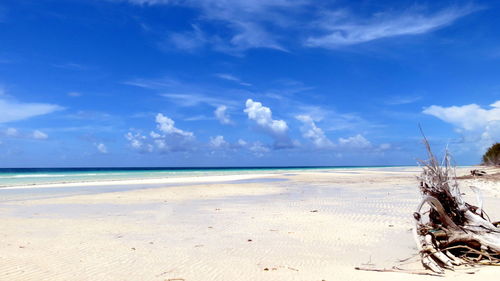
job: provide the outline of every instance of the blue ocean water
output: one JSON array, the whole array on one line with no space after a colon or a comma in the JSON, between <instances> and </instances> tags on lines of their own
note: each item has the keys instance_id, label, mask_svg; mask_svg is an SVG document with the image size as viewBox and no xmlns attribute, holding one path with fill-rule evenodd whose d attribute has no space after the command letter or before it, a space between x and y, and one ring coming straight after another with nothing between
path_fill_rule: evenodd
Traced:
<instances>
[{"instance_id":1,"label":"blue ocean water","mask_svg":"<svg viewBox=\"0 0 500 281\"><path fill-rule=\"evenodd\" d=\"M33 185L57 183L72 183L102 181L113 181L118 180L141 179L166 178L219 175L263 173L291 172L305 170L320 169L369 168L367 167L337 166L333 167L325 167L227 167L211 168L207 167L187 168L159 168L155 167L127 168L0 168L0 187L27 185Z\"/></svg>"}]
</instances>

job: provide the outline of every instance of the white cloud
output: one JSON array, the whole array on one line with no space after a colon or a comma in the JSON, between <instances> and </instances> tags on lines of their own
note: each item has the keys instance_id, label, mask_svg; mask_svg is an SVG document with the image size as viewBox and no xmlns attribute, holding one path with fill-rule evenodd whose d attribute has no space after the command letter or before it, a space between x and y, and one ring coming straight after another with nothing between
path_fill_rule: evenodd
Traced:
<instances>
[{"instance_id":1,"label":"white cloud","mask_svg":"<svg viewBox=\"0 0 500 281\"><path fill-rule=\"evenodd\" d=\"M217 119L222 124L232 124L232 121L227 113L227 107L224 105L220 105L222 106L218 106L214 112L214 114Z\"/></svg>"},{"instance_id":2,"label":"white cloud","mask_svg":"<svg viewBox=\"0 0 500 281\"><path fill-rule=\"evenodd\" d=\"M153 131L151 131L150 134L151 138L156 139L163 137L159 134Z\"/></svg>"},{"instance_id":3,"label":"white cloud","mask_svg":"<svg viewBox=\"0 0 500 281\"><path fill-rule=\"evenodd\" d=\"M7 130L6 128L5 134L6 136L11 137L17 137L19 135L19 131L17 129L13 128L8 128Z\"/></svg>"},{"instance_id":4,"label":"white cloud","mask_svg":"<svg viewBox=\"0 0 500 281\"><path fill-rule=\"evenodd\" d=\"M209 42L209 40L200 28L196 25L192 25L192 31L181 33L171 33L168 38L168 39L162 46L166 48L171 44L178 49L185 51L190 52L194 51L203 47Z\"/></svg>"},{"instance_id":5,"label":"white cloud","mask_svg":"<svg viewBox=\"0 0 500 281\"><path fill-rule=\"evenodd\" d=\"M442 120L455 126L458 132L462 133L468 140L476 142L484 149L496 141L500 140L500 100L490 105L490 108L483 108L476 104L472 104L460 106L455 106L445 107L433 105L423 110L423 113L434 116Z\"/></svg>"},{"instance_id":6,"label":"white cloud","mask_svg":"<svg viewBox=\"0 0 500 281\"><path fill-rule=\"evenodd\" d=\"M395 13L377 13L371 20L361 19L357 21L353 20L354 16L348 13L344 10L340 10L327 12L322 20L318 22L318 26L327 34L316 36L311 36L306 40L305 45L311 47L335 48L345 46L363 43L385 38L408 35L417 35L427 33L448 26L456 20L477 10L475 7L463 7L461 8L453 7L431 14L413 10Z\"/></svg>"},{"instance_id":7,"label":"white cloud","mask_svg":"<svg viewBox=\"0 0 500 281\"><path fill-rule=\"evenodd\" d=\"M356 135L351 137L345 138L339 138L338 141L339 145L343 147L354 149L364 149L371 148L372 146L371 142L366 139L366 138L359 134Z\"/></svg>"},{"instance_id":8,"label":"white cloud","mask_svg":"<svg viewBox=\"0 0 500 281\"><path fill-rule=\"evenodd\" d=\"M239 78L233 75L225 73L219 73L214 76L216 76L221 79L222 79L235 82L243 86L251 86L252 84L244 82Z\"/></svg>"},{"instance_id":9,"label":"white cloud","mask_svg":"<svg viewBox=\"0 0 500 281\"><path fill-rule=\"evenodd\" d=\"M434 116L444 121L452 124L462 129L471 131L474 130L482 130L492 122L496 121L500 121L500 100L490 105L491 109L485 109L476 104L472 104L460 106L456 106L444 107L433 105L423 110L423 113Z\"/></svg>"},{"instance_id":10,"label":"white cloud","mask_svg":"<svg viewBox=\"0 0 500 281\"><path fill-rule=\"evenodd\" d=\"M39 130L35 130L32 135L34 139L47 139L48 137L49 136L45 133Z\"/></svg>"},{"instance_id":11,"label":"white cloud","mask_svg":"<svg viewBox=\"0 0 500 281\"><path fill-rule=\"evenodd\" d=\"M387 100L386 103L388 105L397 105L410 104L419 101L422 97L420 96L394 96Z\"/></svg>"},{"instance_id":12,"label":"white cloud","mask_svg":"<svg viewBox=\"0 0 500 281\"><path fill-rule=\"evenodd\" d=\"M5 123L18 121L28 119L37 116L48 114L63 109L63 108L57 105L52 104L36 103L23 103L5 99L0 99L0 123Z\"/></svg>"},{"instance_id":13,"label":"white cloud","mask_svg":"<svg viewBox=\"0 0 500 281\"><path fill-rule=\"evenodd\" d=\"M160 113L158 113L156 117L157 128L162 132L171 135L175 135L187 138L193 138L194 136L193 132L184 131L175 127L175 122L171 119L167 117Z\"/></svg>"},{"instance_id":14,"label":"white cloud","mask_svg":"<svg viewBox=\"0 0 500 281\"><path fill-rule=\"evenodd\" d=\"M245 147L248 143L244 140L243 139L239 139L237 142L237 145L241 147Z\"/></svg>"},{"instance_id":15,"label":"white cloud","mask_svg":"<svg viewBox=\"0 0 500 281\"><path fill-rule=\"evenodd\" d=\"M259 127L266 133L270 135L275 141L274 148L286 148L293 147L294 145L288 136L288 127L287 123L283 120L274 120L272 117L272 112L270 108L264 106L259 102L255 102L251 99L246 100L246 107L243 112L247 113L249 119L255 121Z\"/></svg>"},{"instance_id":16,"label":"white cloud","mask_svg":"<svg viewBox=\"0 0 500 281\"><path fill-rule=\"evenodd\" d=\"M388 150L390 150L392 147L392 145L388 143L382 143L384 144L380 144L379 149L383 151Z\"/></svg>"},{"instance_id":17,"label":"white cloud","mask_svg":"<svg viewBox=\"0 0 500 281\"><path fill-rule=\"evenodd\" d=\"M255 102L251 99L246 100L246 108L243 112L247 113L249 119L253 120L261 127L269 131L274 134L278 135L282 135L287 133L288 129L287 123L282 120L276 120L272 119L272 112L269 107L265 107L259 102Z\"/></svg>"},{"instance_id":18,"label":"white cloud","mask_svg":"<svg viewBox=\"0 0 500 281\"><path fill-rule=\"evenodd\" d=\"M310 116L313 121L317 122L322 121L324 131L338 131L345 130L357 132L366 130L370 128L381 126L366 120L360 116L356 113L343 113L337 112L331 108L322 107L318 106L302 105L298 107L299 115L306 115Z\"/></svg>"},{"instance_id":19,"label":"white cloud","mask_svg":"<svg viewBox=\"0 0 500 281\"><path fill-rule=\"evenodd\" d=\"M108 150L105 144L101 143L95 143L95 145L98 151L103 154L107 154L108 152Z\"/></svg>"},{"instance_id":20,"label":"white cloud","mask_svg":"<svg viewBox=\"0 0 500 281\"><path fill-rule=\"evenodd\" d=\"M334 143L326 137L322 129L317 127L313 119L308 115L299 115L295 117L304 124L301 129L303 137L310 140L318 148L330 148L334 147Z\"/></svg>"},{"instance_id":21,"label":"white cloud","mask_svg":"<svg viewBox=\"0 0 500 281\"><path fill-rule=\"evenodd\" d=\"M202 104L208 104L213 106L217 106L222 104L227 103L227 101L223 99L219 98L216 98L205 95L197 94L176 94L170 93L168 94L161 94L161 96L165 97L182 106L190 107L192 106L196 106Z\"/></svg>"},{"instance_id":22,"label":"white cloud","mask_svg":"<svg viewBox=\"0 0 500 281\"><path fill-rule=\"evenodd\" d=\"M178 6L193 9L201 14L192 21L196 23L189 30L170 34L168 42L181 50L191 51L208 46L215 50L231 54L238 55L247 50L257 48L267 48L282 51L287 51L290 41L296 38L305 38L303 45L307 47L335 48L368 42L379 39L403 36L425 34L446 27L460 18L481 9L472 5L459 7L453 6L437 11L430 11L421 5L416 8L412 8L405 10L394 10L391 6L387 5L388 12L383 10L373 11L373 16L364 18L349 12L341 7L330 9L322 2L306 0L161 0L128 0L128 2L140 5L167 5ZM200 29L200 25L207 26L205 33Z\"/></svg>"},{"instance_id":23,"label":"white cloud","mask_svg":"<svg viewBox=\"0 0 500 281\"><path fill-rule=\"evenodd\" d=\"M226 141L225 141L223 136L220 135L215 137L210 137L210 146L217 149L223 148L228 146L230 144Z\"/></svg>"},{"instance_id":24,"label":"white cloud","mask_svg":"<svg viewBox=\"0 0 500 281\"><path fill-rule=\"evenodd\" d=\"M125 136L132 148L140 152L151 152L156 151L160 152L181 151L192 150L192 142L196 138L192 132L182 130L176 127L174 121L168 117L160 113L158 113L155 118L156 126L159 132L151 131L148 136L143 135L140 133L136 133L128 132Z\"/></svg>"},{"instance_id":25,"label":"white cloud","mask_svg":"<svg viewBox=\"0 0 500 281\"><path fill-rule=\"evenodd\" d=\"M165 139L156 139L155 138L154 143L158 149L158 150L163 151L168 151L170 147L168 145Z\"/></svg>"},{"instance_id":26,"label":"white cloud","mask_svg":"<svg viewBox=\"0 0 500 281\"><path fill-rule=\"evenodd\" d=\"M2 132L0 132L0 136L4 136L8 138L27 139L43 140L48 138L47 134L39 130L35 130L29 133L22 130L20 130L11 127L6 129Z\"/></svg>"},{"instance_id":27,"label":"white cloud","mask_svg":"<svg viewBox=\"0 0 500 281\"><path fill-rule=\"evenodd\" d=\"M207 104L216 107L220 105L229 105L236 106L237 104L233 99L221 97L220 89L215 89L207 85L197 85L191 82L186 82L170 78L171 77L161 77L163 78L147 79L134 79L124 82L124 84L161 92L160 96L167 98L171 102L178 106L189 107L197 106Z\"/></svg>"},{"instance_id":28,"label":"white cloud","mask_svg":"<svg viewBox=\"0 0 500 281\"><path fill-rule=\"evenodd\" d=\"M270 150L271 149L260 142L258 142L258 141L251 144L250 145L248 149L252 152L255 156L260 157L264 156L264 154L269 152Z\"/></svg>"},{"instance_id":29,"label":"white cloud","mask_svg":"<svg viewBox=\"0 0 500 281\"><path fill-rule=\"evenodd\" d=\"M153 147L151 144L147 143L147 137L139 133L135 133L129 132L125 135L125 137L129 142L130 146L134 149L140 152L151 152L153 151Z\"/></svg>"},{"instance_id":30,"label":"white cloud","mask_svg":"<svg viewBox=\"0 0 500 281\"><path fill-rule=\"evenodd\" d=\"M201 12L200 22L213 24L216 28L212 35L208 36L201 31L197 25L192 25L192 30L181 33L175 33L170 36L168 41L179 48L189 51L208 45L219 51L237 55L246 50L254 48L266 48L287 51L277 40L278 36L269 30L269 25L279 28L289 25L294 21L291 15L298 8L308 1L304 0L208 0L201 1L197 0L172 1L163 0L128 0L128 2L140 5L176 5L195 9Z\"/></svg>"}]
</instances>

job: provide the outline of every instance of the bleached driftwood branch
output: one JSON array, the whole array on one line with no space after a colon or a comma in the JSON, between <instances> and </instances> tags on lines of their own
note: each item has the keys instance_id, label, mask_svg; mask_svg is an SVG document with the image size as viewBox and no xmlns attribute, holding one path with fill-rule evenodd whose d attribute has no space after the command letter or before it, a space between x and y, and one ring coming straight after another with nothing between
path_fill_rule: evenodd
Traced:
<instances>
[{"instance_id":1,"label":"bleached driftwood branch","mask_svg":"<svg viewBox=\"0 0 500 281\"><path fill-rule=\"evenodd\" d=\"M492 223L483 209L481 196L477 188L471 187L476 195L478 202L477 206L471 205L463 200L456 178L455 166L451 164L451 158L447 151L441 165L434 155L425 136L424 140L429 160L421 161L423 170L419 178L422 200L414 214L415 223L414 232L415 241L420 252L423 265L436 273L443 274L445 269L451 269L459 265L482 265L491 264L500 265L500 229L497 223ZM428 212L421 212L425 205L430 207Z\"/></svg>"}]
</instances>

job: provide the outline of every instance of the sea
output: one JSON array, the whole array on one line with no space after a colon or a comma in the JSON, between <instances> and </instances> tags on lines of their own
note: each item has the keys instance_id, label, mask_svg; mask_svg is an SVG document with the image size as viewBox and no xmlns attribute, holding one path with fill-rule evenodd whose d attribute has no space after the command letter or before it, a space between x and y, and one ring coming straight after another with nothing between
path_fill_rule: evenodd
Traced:
<instances>
[{"instance_id":1,"label":"sea","mask_svg":"<svg viewBox=\"0 0 500 281\"><path fill-rule=\"evenodd\" d=\"M321 166L308 166L306 167L219 167L215 168L211 167L139 167L117 168L0 168L0 188L4 187L21 186L34 186L42 184L72 183L93 182L125 180L138 179L152 179L182 177L191 177L244 174L267 173L290 173L307 170L322 170L335 169L358 168L375 168L364 166L335 166L331 167ZM392 167L390 166L376 166L379 167Z\"/></svg>"}]
</instances>

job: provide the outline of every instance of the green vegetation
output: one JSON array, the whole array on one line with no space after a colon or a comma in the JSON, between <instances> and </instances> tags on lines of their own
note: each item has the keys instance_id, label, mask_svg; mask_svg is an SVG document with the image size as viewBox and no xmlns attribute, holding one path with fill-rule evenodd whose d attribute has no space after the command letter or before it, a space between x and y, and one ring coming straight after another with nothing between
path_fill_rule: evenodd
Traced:
<instances>
[{"instance_id":1,"label":"green vegetation","mask_svg":"<svg viewBox=\"0 0 500 281\"><path fill-rule=\"evenodd\" d=\"M500 143L496 143L492 145L483 156L483 164L488 165L500 165Z\"/></svg>"}]
</instances>

